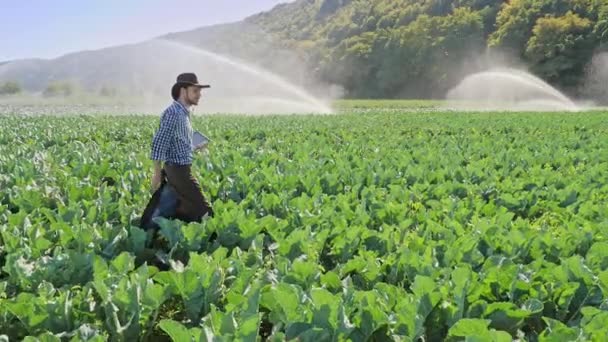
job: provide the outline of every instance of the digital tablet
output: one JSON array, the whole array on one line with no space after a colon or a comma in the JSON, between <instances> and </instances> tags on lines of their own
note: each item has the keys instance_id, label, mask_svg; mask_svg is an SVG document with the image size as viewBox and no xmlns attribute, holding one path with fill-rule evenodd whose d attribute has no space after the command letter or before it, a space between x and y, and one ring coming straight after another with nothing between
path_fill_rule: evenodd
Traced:
<instances>
[{"instance_id":1,"label":"digital tablet","mask_svg":"<svg viewBox=\"0 0 608 342\"><path fill-rule=\"evenodd\" d=\"M199 132L193 132L192 143L192 147L195 148L199 146L208 144L210 140L209 138Z\"/></svg>"}]
</instances>

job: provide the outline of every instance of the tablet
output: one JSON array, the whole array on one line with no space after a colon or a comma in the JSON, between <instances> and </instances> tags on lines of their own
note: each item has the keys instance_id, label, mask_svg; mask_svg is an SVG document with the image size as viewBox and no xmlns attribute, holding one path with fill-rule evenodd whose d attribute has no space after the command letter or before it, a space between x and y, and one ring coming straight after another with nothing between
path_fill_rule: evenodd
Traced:
<instances>
[{"instance_id":1,"label":"tablet","mask_svg":"<svg viewBox=\"0 0 608 342\"><path fill-rule=\"evenodd\" d=\"M193 132L192 143L192 147L195 148L199 146L208 144L210 140L209 138L199 132Z\"/></svg>"}]
</instances>

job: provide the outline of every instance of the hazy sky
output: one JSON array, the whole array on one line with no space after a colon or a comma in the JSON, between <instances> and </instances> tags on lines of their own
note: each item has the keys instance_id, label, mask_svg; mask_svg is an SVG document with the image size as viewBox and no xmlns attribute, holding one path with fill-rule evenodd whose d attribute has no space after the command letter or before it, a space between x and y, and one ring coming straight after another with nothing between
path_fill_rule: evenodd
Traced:
<instances>
[{"instance_id":1,"label":"hazy sky","mask_svg":"<svg viewBox=\"0 0 608 342\"><path fill-rule=\"evenodd\" d=\"M0 61L31 57L52 58L75 51L100 48L127 43L133 43L171 32L176 32L209 25L240 20L252 14L268 10L280 3L291 2L292 0L80 0L30 0L18 1L0 0Z\"/></svg>"}]
</instances>

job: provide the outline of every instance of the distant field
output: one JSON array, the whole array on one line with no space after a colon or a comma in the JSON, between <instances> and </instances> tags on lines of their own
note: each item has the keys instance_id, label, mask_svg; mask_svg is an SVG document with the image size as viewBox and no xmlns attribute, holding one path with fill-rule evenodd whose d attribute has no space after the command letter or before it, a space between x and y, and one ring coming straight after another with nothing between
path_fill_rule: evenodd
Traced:
<instances>
[{"instance_id":1,"label":"distant field","mask_svg":"<svg viewBox=\"0 0 608 342\"><path fill-rule=\"evenodd\" d=\"M39 116L47 114L60 116L69 115L114 115L147 114L159 115L170 102L166 101L161 104L138 104L125 99L113 101L109 99L101 99L76 101L72 99L51 98L47 100L39 98L29 101L22 97L15 97L8 100L0 100L0 114L22 114ZM386 112L406 112L426 110L438 110L444 102L439 100L338 100L329 104L337 114L342 113L347 114L351 113ZM195 110L196 114L204 114L206 104L203 100Z\"/></svg>"},{"instance_id":2,"label":"distant field","mask_svg":"<svg viewBox=\"0 0 608 342\"><path fill-rule=\"evenodd\" d=\"M23 114L40 116L47 114L63 116L68 115L99 115L137 115L146 114L159 115L171 100L154 99L147 103L141 101L141 99L90 97L85 96L73 98L50 98L19 96L0 97L0 114ZM465 113L462 109L458 109L455 105L468 105L464 108L479 108L476 111L498 111L488 109L478 103L450 103L444 100L392 100L343 99L334 101L329 104L336 114L363 114L429 112ZM203 99L199 106L194 109L195 115L217 114L216 110L209 113L208 100ZM583 105L582 112L589 112L608 111L608 107L594 107L588 108ZM242 111L235 114L247 114L247 105L242 105ZM506 103L503 111L509 110ZM523 108L520 112L527 112Z\"/></svg>"},{"instance_id":3,"label":"distant field","mask_svg":"<svg viewBox=\"0 0 608 342\"><path fill-rule=\"evenodd\" d=\"M159 100L157 104L138 104L138 99L118 98L106 98L90 96L89 97L67 98L58 97L50 98L23 96L12 96L8 97L0 97L0 114L12 113L17 114L23 113L30 114L53 114L57 115L74 114L122 114L140 112L159 114L168 104L170 100L163 102ZM336 100L329 104L337 113L344 113L376 111L389 111L393 112L397 110L409 111L416 110L431 110L440 109L446 102L441 100L352 100ZM204 111L206 103L204 99L195 110L197 112Z\"/></svg>"},{"instance_id":4,"label":"distant field","mask_svg":"<svg viewBox=\"0 0 608 342\"><path fill-rule=\"evenodd\" d=\"M510 341L518 338L531 341L601 340L608 335L608 172L608 112L568 113L444 113L431 109L435 103L423 101L342 101L343 115L250 117L218 115L194 118L194 127L214 140L208 155L197 155L193 169L219 215L198 225L163 221L164 252L171 260L171 269L164 271L143 262L155 263L146 233L137 227L137 220L150 196L149 187L152 165L148 158L151 137L158 124L158 117L77 115L26 117L7 114L18 110L1 109L0 123L0 334L19 341L29 335L42 341L77 340L209 340L263 340L340 341L447 340ZM408 108L420 110L360 111L356 108Z\"/></svg>"},{"instance_id":5,"label":"distant field","mask_svg":"<svg viewBox=\"0 0 608 342\"><path fill-rule=\"evenodd\" d=\"M389 109L430 109L437 108L444 104L446 101L438 100L336 100L333 105L335 108L346 111L353 109L368 109L372 108Z\"/></svg>"}]
</instances>

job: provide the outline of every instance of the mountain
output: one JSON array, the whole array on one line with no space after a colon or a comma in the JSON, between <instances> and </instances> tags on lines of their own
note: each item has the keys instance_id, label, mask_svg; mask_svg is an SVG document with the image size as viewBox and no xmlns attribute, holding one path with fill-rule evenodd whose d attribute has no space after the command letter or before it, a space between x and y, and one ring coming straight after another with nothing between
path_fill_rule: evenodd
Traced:
<instances>
[{"instance_id":1,"label":"mountain","mask_svg":"<svg viewBox=\"0 0 608 342\"><path fill-rule=\"evenodd\" d=\"M483 69L496 63L521 65L556 87L574 93L581 89L589 63L595 54L608 49L608 3L602 0L426 0L298 0L249 17L239 22L200 28L191 31L172 33L145 42L71 54L52 60L28 60L14 61L0 65L0 82L14 80L30 91L43 91L51 82L68 80L92 92L105 88L116 88L136 94L167 94L167 88L180 70L199 70L201 75L227 94L246 90L258 97L267 86L282 84L284 89L291 88L275 75L301 87L290 91L297 94L301 89L322 94L332 85L339 85L349 97L416 98L441 97L467 73ZM272 71L273 75L256 69Z\"/></svg>"},{"instance_id":2,"label":"mountain","mask_svg":"<svg viewBox=\"0 0 608 342\"><path fill-rule=\"evenodd\" d=\"M32 59L13 61L0 66L0 81L16 80L28 91L41 92L52 82L67 81L89 91L93 91L105 86L126 89L134 87L140 91L171 83L179 72L198 68L200 74L204 76L206 67L195 51L187 49L185 44L203 47L208 51L250 61L260 67L275 67L279 72L284 64L276 65L269 56L268 51L276 51L272 56L281 57L281 52L257 30L245 22L237 23L207 27L192 31L166 35L138 43L117 46L96 50L73 53L49 60L39 59ZM168 46L165 41L182 42L184 46ZM158 83L161 78L164 83Z\"/></svg>"},{"instance_id":3,"label":"mountain","mask_svg":"<svg viewBox=\"0 0 608 342\"><path fill-rule=\"evenodd\" d=\"M311 75L300 55L282 46L253 21L247 19L242 21L205 27L193 30L167 34L145 41L95 50L72 53L53 59L26 59L0 63L0 82L16 81L26 92L43 93L51 86L61 84L83 91L97 93L109 91L140 96L166 96L178 73L189 71L197 72L202 81L212 83L214 92L224 95L235 94L250 96L274 96L286 90L274 89L285 83L295 87L313 87L319 84ZM327 89L311 89L312 93L324 93ZM284 5L278 5L276 9L281 9Z\"/></svg>"}]
</instances>

